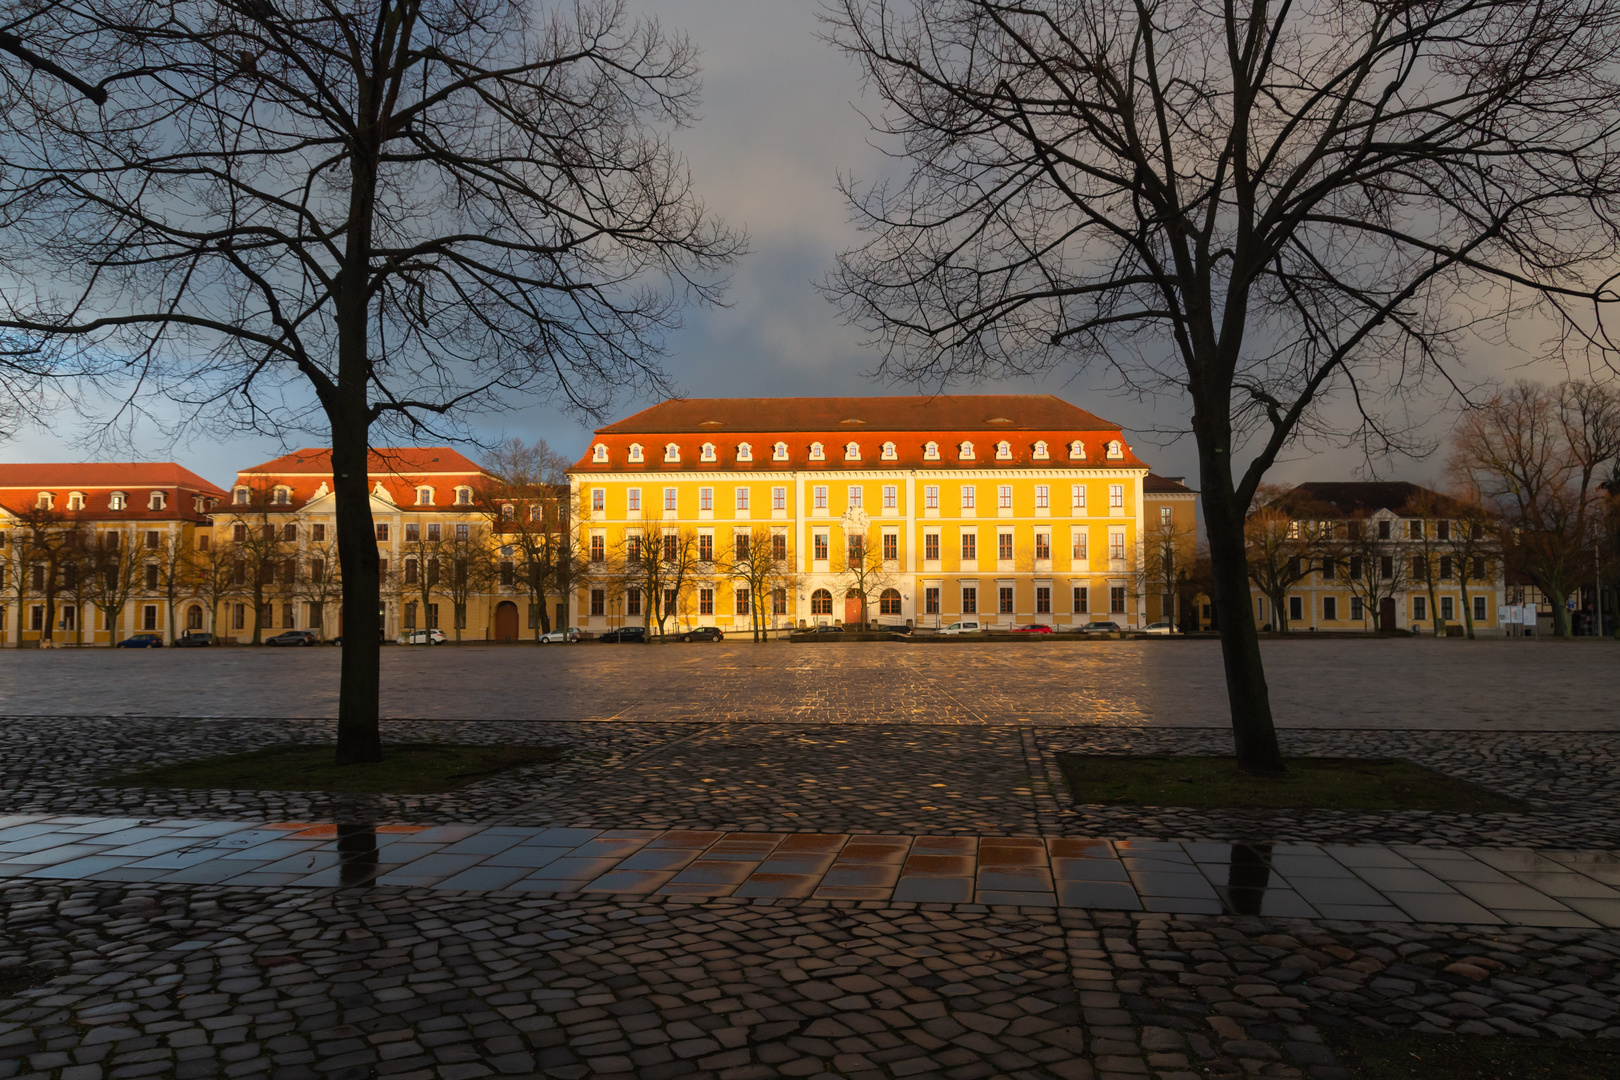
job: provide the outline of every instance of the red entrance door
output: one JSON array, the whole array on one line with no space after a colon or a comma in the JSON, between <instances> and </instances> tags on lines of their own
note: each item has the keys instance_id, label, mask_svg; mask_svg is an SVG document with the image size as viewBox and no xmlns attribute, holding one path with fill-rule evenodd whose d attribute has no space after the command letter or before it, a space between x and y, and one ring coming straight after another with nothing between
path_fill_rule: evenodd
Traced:
<instances>
[{"instance_id":1,"label":"red entrance door","mask_svg":"<svg viewBox=\"0 0 1620 1080\"><path fill-rule=\"evenodd\" d=\"M1392 598L1385 598L1381 601L1379 619L1379 631L1390 632L1396 631L1396 601Z\"/></svg>"},{"instance_id":2,"label":"red entrance door","mask_svg":"<svg viewBox=\"0 0 1620 1080\"><path fill-rule=\"evenodd\" d=\"M855 594L846 595L844 621L846 626L859 625L863 620L862 602L859 596Z\"/></svg>"},{"instance_id":3,"label":"red entrance door","mask_svg":"<svg viewBox=\"0 0 1620 1080\"><path fill-rule=\"evenodd\" d=\"M497 640L507 642L516 641L518 634L518 609L514 602L502 601L497 607L495 614L495 636Z\"/></svg>"}]
</instances>

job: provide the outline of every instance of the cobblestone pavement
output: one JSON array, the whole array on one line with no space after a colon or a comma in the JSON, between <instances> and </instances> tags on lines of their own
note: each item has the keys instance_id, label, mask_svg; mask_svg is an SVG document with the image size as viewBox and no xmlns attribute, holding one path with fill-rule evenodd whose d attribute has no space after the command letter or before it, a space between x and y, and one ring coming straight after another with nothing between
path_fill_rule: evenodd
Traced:
<instances>
[{"instance_id":1,"label":"cobblestone pavement","mask_svg":"<svg viewBox=\"0 0 1620 1080\"><path fill-rule=\"evenodd\" d=\"M1009 724L1028 720L1044 725L1225 726L1228 720L1217 641L1155 638L1134 641L894 642L800 645L729 640L721 644L529 646L393 647L383 650L384 715L397 718L683 722ZM1262 644L1277 722L1284 727L1486 730L1617 730L1620 720L1611 704L1620 698L1620 646L1605 640L1554 641L1430 639L1314 640L1303 634ZM263 716L268 691L280 716L335 716L339 650L222 648L214 650L0 650L0 715L78 715ZM1367 694L1368 687L1399 688L1398 693Z\"/></svg>"},{"instance_id":2,"label":"cobblestone pavement","mask_svg":"<svg viewBox=\"0 0 1620 1080\"><path fill-rule=\"evenodd\" d=\"M333 737L329 722L47 717L0 720L0 813L412 824L466 822L504 825L782 832L1090 836L1344 844L1374 841L1547 848L1620 848L1620 733L1586 733L1297 730L1283 734L1287 754L1404 758L1518 797L1531 807L1526 813L1261 811L1075 806L1056 768L1057 752L1229 753L1230 733L1222 730L944 726L587 723L391 722L384 725L385 741L462 741L562 745L568 752L560 762L518 771L450 793L422 796L330 795L291 792L191 791L101 786L117 773L188 759Z\"/></svg>"},{"instance_id":3,"label":"cobblestone pavement","mask_svg":"<svg viewBox=\"0 0 1620 1080\"><path fill-rule=\"evenodd\" d=\"M1564 927L1620 926L1620 858L1603 851L1539 853L1525 848L1454 849L1434 846L1253 844L1064 838L617 830L464 825L426 827L19 816L0 817L0 878L311 887L368 885L562 894L890 901L1170 912Z\"/></svg>"},{"instance_id":4,"label":"cobblestone pavement","mask_svg":"<svg viewBox=\"0 0 1620 1080\"><path fill-rule=\"evenodd\" d=\"M740 1079L756 1077L1146 1078L1169 1080L1257 1075L1343 1080L1321 1033L1334 1024L1547 1037L1616 1037L1618 937L1611 932L1278 921L1258 918L816 901L599 900L397 890L226 889L202 886L25 884L0 891L0 961L22 991L0 1006L0 1075L83 1080L104 1077L463 1078L491 1075Z\"/></svg>"}]
</instances>

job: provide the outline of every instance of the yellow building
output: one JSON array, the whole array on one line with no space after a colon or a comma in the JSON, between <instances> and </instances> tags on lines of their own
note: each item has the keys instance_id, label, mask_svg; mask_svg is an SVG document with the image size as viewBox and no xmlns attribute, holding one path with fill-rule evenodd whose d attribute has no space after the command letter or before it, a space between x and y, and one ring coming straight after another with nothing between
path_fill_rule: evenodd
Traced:
<instances>
[{"instance_id":1,"label":"yellow building","mask_svg":"<svg viewBox=\"0 0 1620 1080\"><path fill-rule=\"evenodd\" d=\"M1184 530L1191 522L1194 493L1176 483L1155 502L1144 497L1149 468L1132 451L1119 427L1052 396L971 396L686 400L665 402L596 431L592 443L570 471L580 550L588 569L577 595L578 625L592 632L665 620L665 631L702 626L746 630L755 614L776 627L865 622L933 627L971 619L996 630L1040 622L1062 629L1102 620L1142 627L1159 611L1143 566L1149 514ZM763 576L738 571L768 543L779 558L776 572Z\"/></svg>"},{"instance_id":2,"label":"yellow building","mask_svg":"<svg viewBox=\"0 0 1620 1080\"><path fill-rule=\"evenodd\" d=\"M0 644L35 646L48 639L52 645L108 645L136 633L155 633L167 640L184 630L192 596L190 553L209 531L208 511L226 495L219 487L172 462L0 464Z\"/></svg>"}]
</instances>

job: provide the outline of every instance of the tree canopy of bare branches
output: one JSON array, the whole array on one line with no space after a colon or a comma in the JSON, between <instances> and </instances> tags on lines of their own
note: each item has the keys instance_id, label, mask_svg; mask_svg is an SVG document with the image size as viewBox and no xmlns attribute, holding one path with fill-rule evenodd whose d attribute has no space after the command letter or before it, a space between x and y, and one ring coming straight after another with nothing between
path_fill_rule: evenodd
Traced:
<instances>
[{"instance_id":1,"label":"tree canopy of bare branches","mask_svg":"<svg viewBox=\"0 0 1620 1080\"><path fill-rule=\"evenodd\" d=\"M697 86L694 48L649 20L631 20L621 0L584 0L547 8L527 0L81 0L85 24L65 24L46 51L94 85L101 70L142 70L98 111L68 91L42 88L9 117L0 205L11 226L0 233L0 263L11 278L0 300L0 327L59 357L116 354L156 393L200 420L279 433L308 428L331 438L345 628L338 748L339 762L377 759L379 565L368 504L367 451L373 428L406 437L456 428L457 418L531 393L591 411L627 388L662 388L661 340L687 303L714 301L742 240L713 219L695 196L668 132L691 119Z\"/></svg>"},{"instance_id":2,"label":"tree canopy of bare branches","mask_svg":"<svg viewBox=\"0 0 1620 1080\"><path fill-rule=\"evenodd\" d=\"M1532 5L1482 0L1306 0L1217 4L1201 0L834 0L828 16L832 41L857 59L886 110L876 124L905 170L892 182L846 188L871 241L843 257L827 291L883 351L881 375L931 384L1105 364L1127 389L1175 394L1190 403L1238 759L1251 772L1282 769L1250 607L1243 558L1243 520L1265 472L1296 437L1337 431L1379 441L1400 436L1388 412L1429 379L1447 378L1459 336L1490 316L1539 305L1608 356L1594 311L1616 298L1603 277L1618 244L1613 209L1620 186L1620 92L1612 59L1620 42L1620 5L1613 0L1558 0ZM1359 427L1347 433L1331 424L1337 401L1360 413Z\"/></svg>"}]
</instances>

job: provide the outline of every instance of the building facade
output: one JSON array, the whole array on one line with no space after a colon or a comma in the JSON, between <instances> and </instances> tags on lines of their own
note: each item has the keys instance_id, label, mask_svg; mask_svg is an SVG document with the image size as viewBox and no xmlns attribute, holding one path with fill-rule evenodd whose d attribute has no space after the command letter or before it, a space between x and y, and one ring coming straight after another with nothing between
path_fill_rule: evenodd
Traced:
<instances>
[{"instance_id":1,"label":"building facade","mask_svg":"<svg viewBox=\"0 0 1620 1080\"><path fill-rule=\"evenodd\" d=\"M584 570L576 596L579 626L597 633L619 625L716 626L735 632L759 620L771 627L869 623L936 627L967 619L1001 630L1036 622L1066 628L1101 620L1140 627L1156 613L1141 556L1148 527L1190 528L1194 493L1177 483L1155 502L1145 490L1149 469L1132 451L1119 427L1052 396L971 396L690 400L665 402L601 429L569 472ZM776 558L774 574L749 569L767 544Z\"/></svg>"},{"instance_id":2,"label":"building facade","mask_svg":"<svg viewBox=\"0 0 1620 1080\"><path fill-rule=\"evenodd\" d=\"M0 464L0 643L13 646L41 644L107 645L137 632L160 633L166 640L183 631L191 615L193 589L189 554L210 531L210 510L227 497L222 488L173 463L46 464Z\"/></svg>"},{"instance_id":3,"label":"building facade","mask_svg":"<svg viewBox=\"0 0 1620 1080\"><path fill-rule=\"evenodd\" d=\"M1461 629L1469 623L1480 636L1500 636L1499 607L1509 601L1501 552L1487 521L1444 495L1408 482L1309 482L1282 493L1250 518L1251 596L1258 626L1295 631L1434 631L1437 625ZM1268 569L1286 585L1270 591L1284 593L1282 612L1262 584Z\"/></svg>"}]
</instances>

